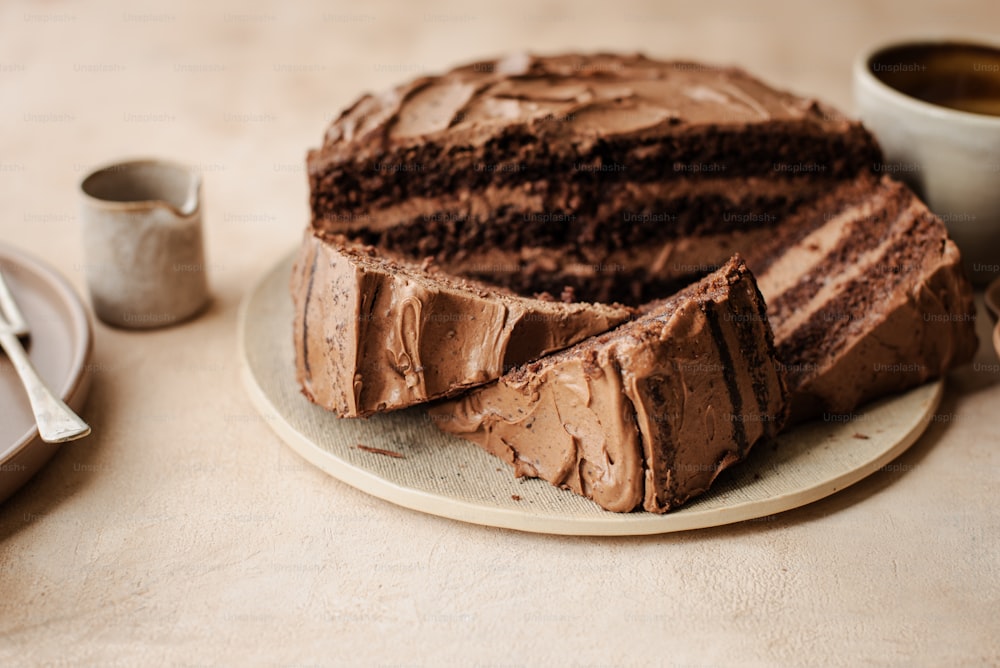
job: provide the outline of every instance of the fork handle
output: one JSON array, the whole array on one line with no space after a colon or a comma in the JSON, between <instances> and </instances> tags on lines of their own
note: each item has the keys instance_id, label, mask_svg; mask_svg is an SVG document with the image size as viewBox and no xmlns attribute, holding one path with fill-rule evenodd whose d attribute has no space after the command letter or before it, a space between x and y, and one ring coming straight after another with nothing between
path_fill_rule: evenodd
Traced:
<instances>
[{"instance_id":1,"label":"fork handle","mask_svg":"<svg viewBox=\"0 0 1000 668\"><path fill-rule=\"evenodd\" d=\"M32 411L42 440L51 443L60 443L84 437L90 433L90 427L60 399L54 396L37 374L18 338L11 333L0 331L0 345L6 353L18 374L27 392Z\"/></svg>"}]
</instances>

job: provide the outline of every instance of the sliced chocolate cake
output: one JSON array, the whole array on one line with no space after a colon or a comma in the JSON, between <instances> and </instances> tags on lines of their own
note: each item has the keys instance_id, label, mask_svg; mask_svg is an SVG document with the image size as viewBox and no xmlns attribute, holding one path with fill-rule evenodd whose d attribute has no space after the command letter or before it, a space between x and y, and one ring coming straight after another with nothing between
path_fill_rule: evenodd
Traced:
<instances>
[{"instance_id":1,"label":"sliced chocolate cake","mask_svg":"<svg viewBox=\"0 0 1000 668\"><path fill-rule=\"evenodd\" d=\"M428 409L440 429L471 440L513 465L516 476L539 477L594 500L608 510L626 512L641 507L653 512L664 512L707 490L720 471L743 459L754 444L774 436L786 420L786 391L774 352L764 304L750 272L739 258L734 258L718 271L654 307L643 316L565 350L514 369L494 383Z\"/></svg>"},{"instance_id":2,"label":"sliced chocolate cake","mask_svg":"<svg viewBox=\"0 0 1000 668\"><path fill-rule=\"evenodd\" d=\"M572 287L582 299L638 304L673 292L683 279L700 277L738 250L763 239L801 204L879 161L877 145L861 126L820 103L770 88L740 69L652 60L639 55L596 54L548 57L518 56L470 64L438 76L422 77L383 94L364 96L330 125L321 148L308 153L313 227L320 231L337 233L418 259L430 256L450 272L508 286L523 293Z\"/></svg>"},{"instance_id":3,"label":"sliced chocolate cake","mask_svg":"<svg viewBox=\"0 0 1000 668\"><path fill-rule=\"evenodd\" d=\"M971 288L945 227L906 187L874 172L881 152L865 128L820 103L771 88L741 70L610 54L544 57L514 56L420 78L380 95L366 95L333 122L320 148L307 155L312 221L292 278L298 375L306 396L342 416L362 416L449 396L500 379L431 409L440 427L475 441L514 465L518 475L538 476L589 497L608 509L664 512L707 488L720 470L744 457L749 447L791 420L853 410L870 399L911 388L970 359L977 348ZM523 296L544 292L592 302L623 302L629 306L546 301ZM728 260L741 252L761 287L741 262Z\"/></svg>"},{"instance_id":4,"label":"sliced chocolate cake","mask_svg":"<svg viewBox=\"0 0 1000 668\"><path fill-rule=\"evenodd\" d=\"M972 290L962 270L959 250L948 237L945 226L907 187L889 178L859 177L809 204L775 230L768 242L745 250L767 304L778 354L786 369L795 421L813 417L822 412L848 412L871 399L913 387L947 372L950 368L971 360L978 346Z\"/></svg>"},{"instance_id":5,"label":"sliced chocolate cake","mask_svg":"<svg viewBox=\"0 0 1000 668\"><path fill-rule=\"evenodd\" d=\"M370 247L355 246L344 240L324 241L307 232L293 270L291 290L295 306L294 337L298 378L305 394L316 403L346 418L406 407L494 380L510 367L527 362L607 330L631 317L632 310L618 305L555 302L522 297L501 289L443 274L430 267L394 260Z\"/></svg>"}]
</instances>

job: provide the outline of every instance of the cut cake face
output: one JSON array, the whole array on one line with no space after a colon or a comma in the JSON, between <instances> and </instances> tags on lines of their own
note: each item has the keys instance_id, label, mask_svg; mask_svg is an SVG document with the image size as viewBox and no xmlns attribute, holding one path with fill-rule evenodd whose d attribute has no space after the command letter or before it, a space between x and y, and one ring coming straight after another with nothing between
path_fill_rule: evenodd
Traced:
<instances>
[{"instance_id":1,"label":"cut cake face","mask_svg":"<svg viewBox=\"0 0 1000 668\"><path fill-rule=\"evenodd\" d=\"M463 66L438 76L421 77L379 95L365 95L331 124L322 145L307 157L313 226L416 259L431 256L446 271L506 286L524 294L572 287L581 299L639 304L664 296L707 273L699 268L724 263L732 254L768 237L773 227L805 201L825 193L838 182L870 169L881 159L876 144L864 127L821 103L774 89L742 70L682 61L660 61L637 55L597 54L513 57Z\"/></svg>"}]
</instances>

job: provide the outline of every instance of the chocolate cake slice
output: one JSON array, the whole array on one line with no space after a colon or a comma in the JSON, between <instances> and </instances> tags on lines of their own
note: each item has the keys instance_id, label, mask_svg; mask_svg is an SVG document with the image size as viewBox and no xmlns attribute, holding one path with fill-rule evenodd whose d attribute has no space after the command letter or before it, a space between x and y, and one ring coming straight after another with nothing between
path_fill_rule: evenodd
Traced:
<instances>
[{"instance_id":1,"label":"chocolate cake slice","mask_svg":"<svg viewBox=\"0 0 1000 668\"><path fill-rule=\"evenodd\" d=\"M294 338L298 379L307 398L343 417L363 416L406 407L494 380L510 367L527 362L607 330L631 317L633 310L617 305L557 302L518 296L504 289L446 275L429 267L397 260L370 247L354 245L344 239L322 240L307 232L294 266L291 287L295 307Z\"/></svg>"},{"instance_id":2,"label":"chocolate cake slice","mask_svg":"<svg viewBox=\"0 0 1000 668\"><path fill-rule=\"evenodd\" d=\"M582 299L638 304L668 294L739 250L763 240L802 204L880 161L878 146L861 126L820 103L775 90L741 70L680 61L657 61L638 55L597 54L544 57L521 55L474 63L437 76L421 77L380 95L365 95L333 122L320 148L310 152L307 160L313 228L336 233L417 259L431 256L447 271L500 284L526 294L572 287Z\"/></svg>"},{"instance_id":3,"label":"chocolate cake slice","mask_svg":"<svg viewBox=\"0 0 1000 668\"><path fill-rule=\"evenodd\" d=\"M870 399L909 389L972 359L978 346L972 290L962 268L959 251L948 235L944 224L907 187L891 179L865 176L845 183L812 203L774 230L769 242L744 250L767 303L779 358L785 367L792 398L793 419L800 421L826 412L847 413Z\"/></svg>"},{"instance_id":4,"label":"chocolate cake slice","mask_svg":"<svg viewBox=\"0 0 1000 668\"><path fill-rule=\"evenodd\" d=\"M434 422L440 429L469 439L512 465L517 476L538 477L594 500L605 509L624 513L640 507L660 514L707 490L720 471L743 459L753 445L776 434L786 418L786 390L775 356L764 304L749 270L738 256L702 281L649 308L645 315L565 350L515 368L494 383L428 409Z\"/></svg>"}]
</instances>

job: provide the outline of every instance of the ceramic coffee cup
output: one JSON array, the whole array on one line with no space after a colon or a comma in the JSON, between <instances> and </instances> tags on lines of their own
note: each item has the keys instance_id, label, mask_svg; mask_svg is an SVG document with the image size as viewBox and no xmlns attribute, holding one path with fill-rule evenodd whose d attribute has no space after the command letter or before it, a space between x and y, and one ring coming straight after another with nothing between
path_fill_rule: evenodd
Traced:
<instances>
[{"instance_id":1,"label":"ceramic coffee cup","mask_svg":"<svg viewBox=\"0 0 1000 668\"><path fill-rule=\"evenodd\" d=\"M207 303L208 293L201 218L201 180L198 174L179 164L158 160L137 160L106 166L91 173L81 181L83 241L86 278L95 313L103 322L118 327L140 329L161 327L179 323L197 314Z\"/></svg>"},{"instance_id":2,"label":"ceramic coffee cup","mask_svg":"<svg viewBox=\"0 0 1000 668\"><path fill-rule=\"evenodd\" d=\"M961 250L968 274L979 285L1000 274L1000 47L957 40L918 40L889 44L863 52L854 63L854 96L860 120L874 133L885 154L885 163L875 167L909 184L947 224L950 234Z\"/></svg>"}]
</instances>

